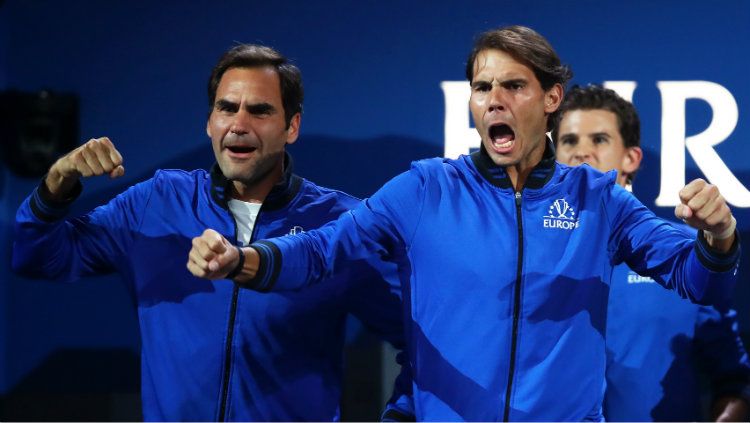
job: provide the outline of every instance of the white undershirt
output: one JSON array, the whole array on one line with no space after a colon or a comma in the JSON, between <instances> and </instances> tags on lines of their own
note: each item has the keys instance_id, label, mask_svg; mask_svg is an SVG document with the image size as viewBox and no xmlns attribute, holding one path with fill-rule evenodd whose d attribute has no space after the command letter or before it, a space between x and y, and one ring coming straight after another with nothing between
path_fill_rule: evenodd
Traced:
<instances>
[{"instance_id":1,"label":"white undershirt","mask_svg":"<svg viewBox=\"0 0 750 423\"><path fill-rule=\"evenodd\" d=\"M261 203L252 203L241 201L242 200L231 199L228 203L229 208L235 219L237 226L237 237L240 244L244 246L249 245L256 219L262 205Z\"/></svg>"}]
</instances>

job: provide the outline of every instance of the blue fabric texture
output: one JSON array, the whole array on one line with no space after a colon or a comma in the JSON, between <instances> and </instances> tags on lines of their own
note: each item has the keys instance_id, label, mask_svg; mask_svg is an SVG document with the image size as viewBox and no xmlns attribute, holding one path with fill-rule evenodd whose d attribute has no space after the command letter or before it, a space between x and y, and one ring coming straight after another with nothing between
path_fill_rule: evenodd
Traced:
<instances>
[{"instance_id":1,"label":"blue fabric texture","mask_svg":"<svg viewBox=\"0 0 750 423\"><path fill-rule=\"evenodd\" d=\"M517 196L503 171L499 173L483 151L456 159L433 159L415 162L410 170L396 177L352 211L345 213L334 223L299 236L272 239L281 268L275 280L261 283L280 291L294 290L326 280L333 271L363 260L379 259L397 265L404 298L408 350L413 372L413 409L418 420L481 421L512 420L563 421L601 421L606 358L605 345L607 303L613 268L622 262L693 302L726 301L735 283L739 246L720 257L709 250L704 251L714 262L733 266L708 269L696 255L695 239L655 216L626 191L615 184L615 173L602 174L586 166L572 168L556 163L549 143L544 157Z\"/></svg>"},{"instance_id":2,"label":"blue fabric texture","mask_svg":"<svg viewBox=\"0 0 750 423\"><path fill-rule=\"evenodd\" d=\"M750 400L746 393L750 391L750 366L747 353L739 336L736 311L730 308L717 308L693 304L660 287L653 279L639 275L624 264L615 267L612 278L608 310L607 341L607 365L604 416L609 421L705 421L710 418L702 409L702 387L707 381L710 388L709 400L728 395ZM677 226L694 235L694 230L682 225Z\"/></svg>"},{"instance_id":3,"label":"blue fabric texture","mask_svg":"<svg viewBox=\"0 0 750 423\"><path fill-rule=\"evenodd\" d=\"M300 293L261 293L239 286L228 280L209 281L193 277L185 267L192 239L210 227L230 240L236 240L235 220L226 207L228 184L216 166L212 171L158 170L152 179L135 185L106 204L82 216L62 219L67 205L46 202L39 188L18 208L12 267L25 275L69 282L90 275L114 272L122 273L137 307L142 343L142 391L144 419L152 421L207 421L221 419L235 421L338 421L342 384L344 329L345 317L349 312L400 349L403 345L402 313L398 283L382 279L388 269L357 265L355 277L348 274ZM343 193L318 186L291 173L289 165L285 177L268 196L258 216L253 239L282 236L318 228L358 204L359 200ZM44 210L44 217L33 211Z\"/></svg>"}]
</instances>

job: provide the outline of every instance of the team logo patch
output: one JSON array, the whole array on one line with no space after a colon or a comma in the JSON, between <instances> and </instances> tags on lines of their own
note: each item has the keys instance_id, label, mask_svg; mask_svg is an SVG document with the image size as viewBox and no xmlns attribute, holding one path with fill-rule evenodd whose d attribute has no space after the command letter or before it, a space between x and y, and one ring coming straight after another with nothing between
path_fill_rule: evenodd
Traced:
<instances>
[{"instance_id":1,"label":"team logo patch","mask_svg":"<svg viewBox=\"0 0 750 423\"><path fill-rule=\"evenodd\" d=\"M627 279L627 283L630 284L652 283L656 282L651 278L647 276L642 276L636 273L631 270L631 271L628 272Z\"/></svg>"},{"instance_id":2,"label":"team logo patch","mask_svg":"<svg viewBox=\"0 0 750 423\"><path fill-rule=\"evenodd\" d=\"M300 226L293 226L290 230L288 234L290 235L294 235L303 233L306 231Z\"/></svg>"},{"instance_id":3,"label":"team logo patch","mask_svg":"<svg viewBox=\"0 0 750 423\"><path fill-rule=\"evenodd\" d=\"M579 225L579 220L573 207L564 199L557 199L549 206L548 213L544 216L543 223L543 227L548 228L570 230L577 228Z\"/></svg>"}]
</instances>

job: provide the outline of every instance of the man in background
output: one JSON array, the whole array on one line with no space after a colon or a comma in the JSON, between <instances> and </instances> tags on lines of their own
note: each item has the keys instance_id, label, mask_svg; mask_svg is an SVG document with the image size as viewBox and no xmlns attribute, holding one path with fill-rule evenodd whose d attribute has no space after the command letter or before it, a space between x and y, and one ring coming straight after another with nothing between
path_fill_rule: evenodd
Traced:
<instances>
[{"instance_id":1,"label":"man in background","mask_svg":"<svg viewBox=\"0 0 750 423\"><path fill-rule=\"evenodd\" d=\"M122 274L137 307L142 347L142 394L144 419L159 421L331 421L340 419L345 316L350 312L399 348L403 343L399 291L370 266L357 266L357 276L297 293L263 295L227 281L205 281L191 276L183 262L191 247L191 239L209 227L219 230L237 248L262 238L298 233L320 227L360 202L340 191L320 187L294 174L292 160L285 147L298 139L304 91L299 69L272 48L258 45L239 45L226 52L213 69L208 84L209 114L206 129L217 162L210 171L158 170L152 179L136 184L106 204L82 216L67 217L68 208L82 190L80 179L97 175L123 176L123 158L109 138L93 139L58 160L35 191L21 204L16 217L13 269L27 276L65 281L114 272Z\"/></svg>"},{"instance_id":2,"label":"man in background","mask_svg":"<svg viewBox=\"0 0 750 423\"><path fill-rule=\"evenodd\" d=\"M607 327L607 361L604 417L610 421L702 421L709 417L702 414L699 373L703 371L710 378L712 419L720 421L742 421L748 418L750 394L750 371L747 354L739 336L735 310L729 309L719 311L715 307L695 305L660 287L649 277L639 275L623 263L615 267L610 288ZM592 85L585 87L573 87L566 95L560 109L559 119L553 130L558 162L574 166L585 163L603 172L617 170L617 183L625 188L631 185L640 166L643 155L640 146L640 122L634 106L609 89Z\"/></svg>"}]
</instances>

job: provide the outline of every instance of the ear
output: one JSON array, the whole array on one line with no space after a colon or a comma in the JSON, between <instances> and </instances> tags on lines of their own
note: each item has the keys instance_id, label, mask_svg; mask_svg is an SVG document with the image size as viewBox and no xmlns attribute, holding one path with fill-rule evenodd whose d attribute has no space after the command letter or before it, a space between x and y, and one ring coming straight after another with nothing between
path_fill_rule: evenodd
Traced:
<instances>
[{"instance_id":1,"label":"ear","mask_svg":"<svg viewBox=\"0 0 750 423\"><path fill-rule=\"evenodd\" d=\"M561 84L558 83L545 92L544 99L544 109L545 113L550 114L556 111L559 107L563 98L563 88Z\"/></svg>"},{"instance_id":2,"label":"ear","mask_svg":"<svg viewBox=\"0 0 750 423\"><path fill-rule=\"evenodd\" d=\"M638 170L643 157L643 153L641 147L628 147L622 159L621 167L624 174L628 175L632 174Z\"/></svg>"},{"instance_id":3,"label":"ear","mask_svg":"<svg viewBox=\"0 0 750 423\"><path fill-rule=\"evenodd\" d=\"M299 134L299 130L301 121L301 113L296 113L292 118L290 122L289 128L287 130L287 137L286 144L293 144L297 139Z\"/></svg>"},{"instance_id":4,"label":"ear","mask_svg":"<svg viewBox=\"0 0 750 423\"><path fill-rule=\"evenodd\" d=\"M207 119L206 128L206 134L207 134L209 138L213 138L211 137L210 126L210 117L208 121Z\"/></svg>"}]
</instances>

